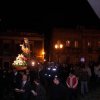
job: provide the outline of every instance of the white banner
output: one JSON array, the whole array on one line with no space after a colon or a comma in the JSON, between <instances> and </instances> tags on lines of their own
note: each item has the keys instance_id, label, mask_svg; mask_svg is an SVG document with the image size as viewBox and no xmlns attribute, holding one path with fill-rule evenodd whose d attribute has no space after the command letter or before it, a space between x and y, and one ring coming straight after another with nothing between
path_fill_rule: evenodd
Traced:
<instances>
[{"instance_id":1,"label":"white banner","mask_svg":"<svg viewBox=\"0 0 100 100\"><path fill-rule=\"evenodd\" d=\"M96 14L100 19L100 0L88 0L89 3Z\"/></svg>"}]
</instances>

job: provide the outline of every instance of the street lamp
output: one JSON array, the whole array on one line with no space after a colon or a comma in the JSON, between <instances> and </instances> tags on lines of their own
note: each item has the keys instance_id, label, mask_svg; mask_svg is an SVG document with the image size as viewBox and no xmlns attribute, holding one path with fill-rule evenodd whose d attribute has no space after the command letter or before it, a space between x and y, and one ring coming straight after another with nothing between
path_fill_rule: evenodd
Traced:
<instances>
[{"instance_id":1,"label":"street lamp","mask_svg":"<svg viewBox=\"0 0 100 100\"><path fill-rule=\"evenodd\" d=\"M45 62L45 51L42 51L43 62L44 60Z\"/></svg>"},{"instance_id":2,"label":"street lamp","mask_svg":"<svg viewBox=\"0 0 100 100\"><path fill-rule=\"evenodd\" d=\"M55 43L55 48L56 50L60 50L63 49L63 44L58 40L56 44ZM59 52L57 53L58 59L58 64L59 62L60 58L59 60L60 56L60 53Z\"/></svg>"}]
</instances>

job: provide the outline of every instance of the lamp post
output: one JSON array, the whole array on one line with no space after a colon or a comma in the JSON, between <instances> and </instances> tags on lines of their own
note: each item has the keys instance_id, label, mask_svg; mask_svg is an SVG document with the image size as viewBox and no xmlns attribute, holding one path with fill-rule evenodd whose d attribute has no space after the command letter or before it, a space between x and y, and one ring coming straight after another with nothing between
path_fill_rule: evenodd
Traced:
<instances>
[{"instance_id":1,"label":"lamp post","mask_svg":"<svg viewBox=\"0 0 100 100\"><path fill-rule=\"evenodd\" d=\"M64 49L63 48L63 44L58 40L56 44L55 43L55 48L58 52L57 53L57 60L59 64L60 61L60 50Z\"/></svg>"}]
</instances>

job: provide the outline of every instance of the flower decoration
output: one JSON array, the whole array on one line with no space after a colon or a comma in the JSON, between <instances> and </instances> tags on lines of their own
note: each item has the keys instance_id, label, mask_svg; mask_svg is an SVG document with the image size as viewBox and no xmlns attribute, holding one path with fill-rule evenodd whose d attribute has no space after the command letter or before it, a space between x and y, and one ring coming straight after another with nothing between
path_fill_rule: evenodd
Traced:
<instances>
[{"instance_id":1,"label":"flower decoration","mask_svg":"<svg viewBox=\"0 0 100 100\"><path fill-rule=\"evenodd\" d=\"M17 56L16 59L13 63L12 65L15 66L27 66L26 58L25 58L23 54L18 54L18 58Z\"/></svg>"}]
</instances>

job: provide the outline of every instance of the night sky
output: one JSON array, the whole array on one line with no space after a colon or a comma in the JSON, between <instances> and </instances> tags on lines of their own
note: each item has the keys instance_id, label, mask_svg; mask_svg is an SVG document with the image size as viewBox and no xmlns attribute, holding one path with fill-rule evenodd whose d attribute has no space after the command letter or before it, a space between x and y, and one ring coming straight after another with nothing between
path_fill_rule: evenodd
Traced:
<instances>
[{"instance_id":1,"label":"night sky","mask_svg":"<svg viewBox=\"0 0 100 100\"><path fill-rule=\"evenodd\" d=\"M55 27L75 28L81 25L87 27L94 27L99 28L100 26L100 20L91 7L87 1L87 0L68 0L65 2L50 2L45 2L46 4L41 3L39 4L34 2L30 5L26 4L28 5L21 4L20 6L16 4L11 7L9 4L6 8L6 10L2 9L4 10L2 11L4 14L0 16L0 31L4 31L9 29L13 30L24 31L30 31L34 32L36 31L42 33L42 32L46 33L49 30Z\"/></svg>"}]
</instances>

